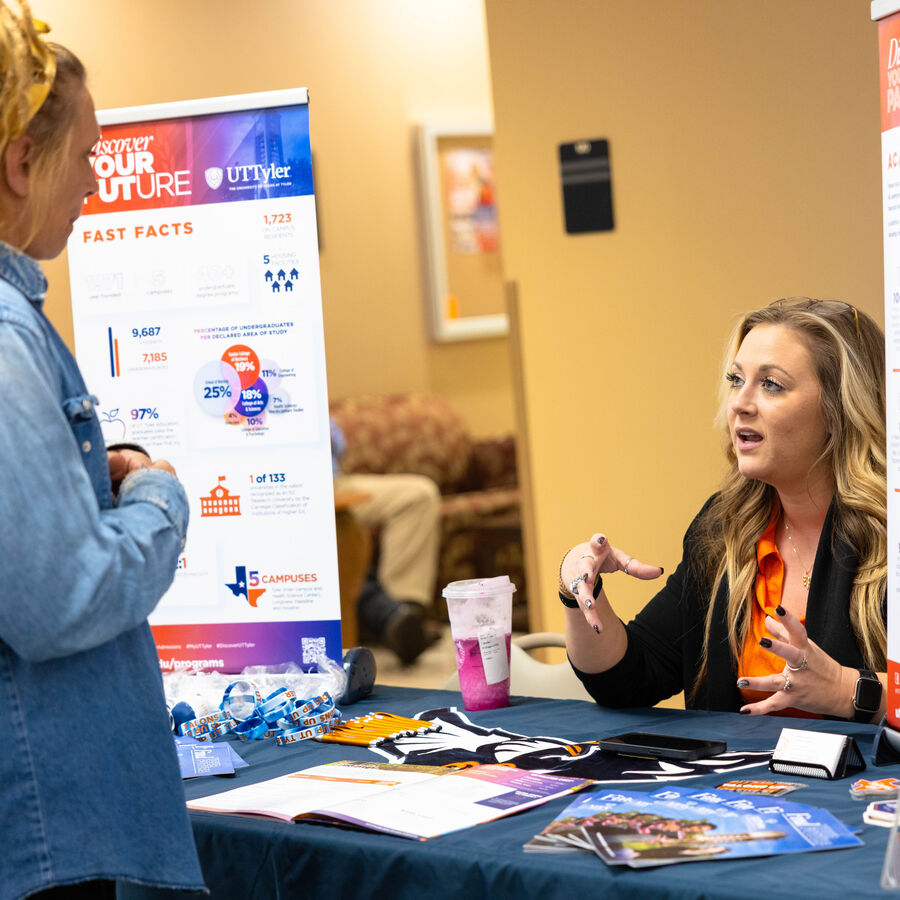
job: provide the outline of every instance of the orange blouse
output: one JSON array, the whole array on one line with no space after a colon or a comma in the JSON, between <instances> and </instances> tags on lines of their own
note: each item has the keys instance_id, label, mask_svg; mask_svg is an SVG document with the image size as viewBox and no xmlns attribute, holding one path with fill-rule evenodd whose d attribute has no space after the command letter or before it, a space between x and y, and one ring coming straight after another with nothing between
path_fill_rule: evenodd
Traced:
<instances>
[{"instance_id":1,"label":"orange blouse","mask_svg":"<svg viewBox=\"0 0 900 900\"><path fill-rule=\"evenodd\" d=\"M765 620L767 615L777 619L775 608L780 604L783 591L784 563L776 544L775 535L779 512L776 507L765 532L759 539L757 545L758 572L755 584L756 603L752 605L750 628L740 657L739 674L743 677L758 677L782 673L785 664L782 658L760 646L759 641L764 636L773 637L766 631ZM747 689L740 689L743 701L747 703L757 702L771 696L772 692ZM822 718L818 715L788 707L772 714L797 717ZM805 625L805 616L799 619Z\"/></svg>"}]
</instances>

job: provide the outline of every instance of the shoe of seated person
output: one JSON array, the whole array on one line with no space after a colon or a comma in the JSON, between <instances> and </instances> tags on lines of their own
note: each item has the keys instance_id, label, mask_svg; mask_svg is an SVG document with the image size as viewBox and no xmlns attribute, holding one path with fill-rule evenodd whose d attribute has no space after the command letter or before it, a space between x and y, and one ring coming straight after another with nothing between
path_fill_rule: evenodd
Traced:
<instances>
[{"instance_id":1,"label":"shoe of seated person","mask_svg":"<svg viewBox=\"0 0 900 900\"><path fill-rule=\"evenodd\" d=\"M391 613L384 627L383 643L395 653L402 663L408 665L415 661L431 642L426 628L424 612L420 605L413 602L402 601L397 603L397 608Z\"/></svg>"}]
</instances>

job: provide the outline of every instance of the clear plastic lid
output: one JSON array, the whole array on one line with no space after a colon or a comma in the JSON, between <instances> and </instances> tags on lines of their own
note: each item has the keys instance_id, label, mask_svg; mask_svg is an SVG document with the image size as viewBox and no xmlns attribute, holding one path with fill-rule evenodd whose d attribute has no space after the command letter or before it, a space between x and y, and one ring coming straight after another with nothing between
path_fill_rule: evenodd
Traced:
<instances>
[{"instance_id":1,"label":"clear plastic lid","mask_svg":"<svg viewBox=\"0 0 900 900\"><path fill-rule=\"evenodd\" d=\"M503 593L513 593L516 589L515 585L510 581L509 576L504 575L486 579L479 579L463 580L450 583L442 590L442 596L447 599L466 599Z\"/></svg>"}]
</instances>

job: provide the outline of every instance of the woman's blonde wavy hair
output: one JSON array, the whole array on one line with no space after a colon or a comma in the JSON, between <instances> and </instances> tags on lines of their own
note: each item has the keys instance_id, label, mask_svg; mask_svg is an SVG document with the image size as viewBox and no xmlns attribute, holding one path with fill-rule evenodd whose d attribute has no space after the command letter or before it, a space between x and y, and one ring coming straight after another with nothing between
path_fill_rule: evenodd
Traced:
<instances>
[{"instance_id":1,"label":"woman's blonde wavy hair","mask_svg":"<svg viewBox=\"0 0 900 900\"><path fill-rule=\"evenodd\" d=\"M886 664L886 632L883 615L887 570L884 334L869 316L842 302L790 297L743 316L726 345L725 370L730 367L745 336L759 325L782 325L795 331L809 350L820 386L820 401L828 437L824 449L810 470L824 460L829 464L835 486L835 536L844 540L858 555L858 568L850 599L850 616L853 632L868 668L883 672ZM710 586L703 655L692 694L696 694L707 673L709 638L715 597L724 579L728 585L727 627L732 655L738 661L750 628L750 613L757 570L756 543L769 523L777 494L770 485L741 476L727 423L728 386L723 381L718 422L724 429L729 471L719 492L700 525L698 558L705 582Z\"/></svg>"},{"instance_id":2,"label":"woman's blonde wavy hair","mask_svg":"<svg viewBox=\"0 0 900 900\"><path fill-rule=\"evenodd\" d=\"M53 187L64 165L77 109L71 101L73 94L86 82L86 71L80 60L66 47L42 39L41 34L50 29L44 24L34 20L27 2L20 0L18 12L0 0L0 159L10 142L27 133L34 145L30 171L31 195L29 233L25 235L25 246L32 239L47 216L54 200ZM0 209L0 225L7 226L7 210Z\"/></svg>"}]
</instances>

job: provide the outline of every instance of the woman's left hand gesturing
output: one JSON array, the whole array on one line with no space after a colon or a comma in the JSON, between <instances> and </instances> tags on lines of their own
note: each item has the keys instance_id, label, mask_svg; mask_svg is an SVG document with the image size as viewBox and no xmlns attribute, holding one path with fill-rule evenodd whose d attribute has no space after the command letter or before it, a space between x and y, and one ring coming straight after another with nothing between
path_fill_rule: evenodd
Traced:
<instances>
[{"instance_id":1,"label":"woman's left hand gesturing","mask_svg":"<svg viewBox=\"0 0 900 900\"><path fill-rule=\"evenodd\" d=\"M744 705L740 712L754 714L766 714L787 708L801 709L810 712L847 717L853 715L852 700L857 671L842 666L809 638L803 624L793 615L779 606L775 609L779 617L766 616L766 628L773 638L764 637L760 642L763 648L783 659L785 664L781 673L758 677L740 676L737 687L773 692L770 697L758 702Z\"/></svg>"}]
</instances>

